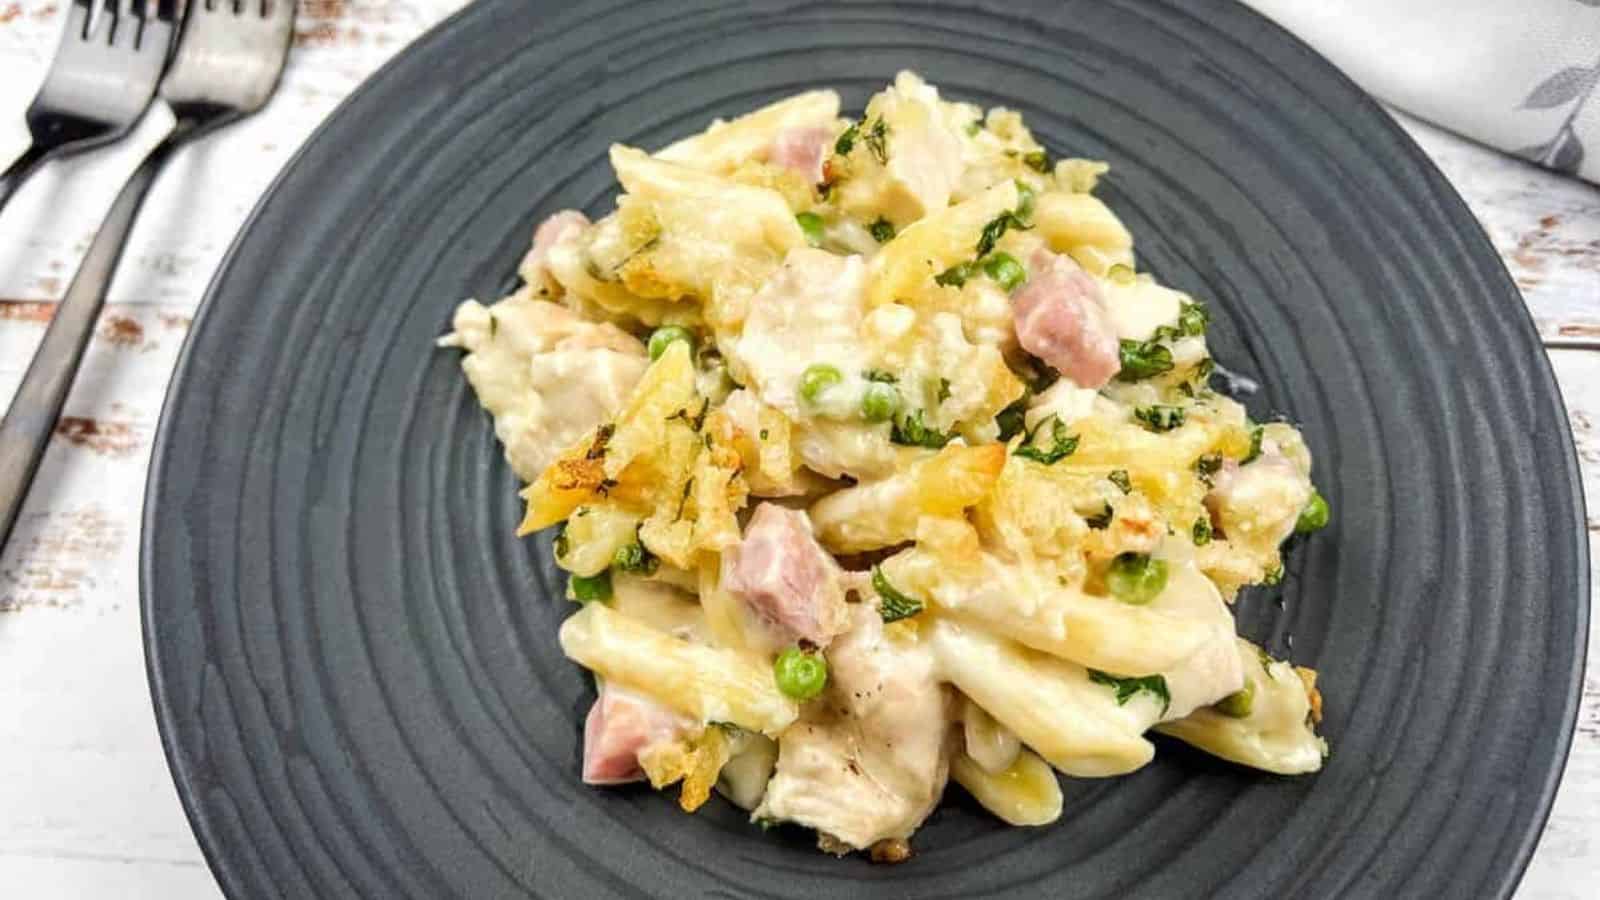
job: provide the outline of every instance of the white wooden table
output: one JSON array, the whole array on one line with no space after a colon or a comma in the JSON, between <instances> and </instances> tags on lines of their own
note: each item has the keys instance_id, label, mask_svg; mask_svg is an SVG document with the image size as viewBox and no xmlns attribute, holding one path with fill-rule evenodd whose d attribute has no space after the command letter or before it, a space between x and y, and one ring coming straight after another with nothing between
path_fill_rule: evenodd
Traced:
<instances>
[{"instance_id":1,"label":"white wooden table","mask_svg":"<svg viewBox=\"0 0 1600 900\"><path fill-rule=\"evenodd\" d=\"M179 807L154 728L142 659L136 575L141 499L153 430L178 350L207 280L257 197L304 138L353 87L404 44L459 7L465 0L302 0L295 47L281 90L264 113L182 154L157 185L119 270L106 311L13 540L0 558L0 895L10 898L103 897L215 898L218 892ZM1401 119L1466 198L1500 249L1546 338L1600 336L1600 190L1502 157L1426 125ZM0 405L8 401L75 266L122 179L154 139L148 126L119 147L50 167L24 189L0 221ZM1600 640L1591 639L1591 670L1565 783L1519 896L1533 900L1594 898L1600 854ZM0 0L0 161L26 146L21 118L56 41L59 0ZM1600 504L1600 352L1555 349L1551 355L1569 405L1592 507ZM1589 519L1590 546L1600 552L1599 508Z\"/></svg>"}]
</instances>

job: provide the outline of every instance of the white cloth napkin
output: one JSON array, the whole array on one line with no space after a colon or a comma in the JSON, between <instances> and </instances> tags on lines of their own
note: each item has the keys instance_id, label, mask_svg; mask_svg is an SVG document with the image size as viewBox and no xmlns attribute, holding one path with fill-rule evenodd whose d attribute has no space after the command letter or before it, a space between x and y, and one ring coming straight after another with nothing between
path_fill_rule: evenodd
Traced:
<instances>
[{"instance_id":1,"label":"white cloth napkin","mask_svg":"<svg viewBox=\"0 0 1600 900\"><path fill-rule=\"evenodd\" d=\"M1405 111L1476 140L1565 173L1600 183L1600 0L1244 0L1317 49L1372 94Z\"/></svg>"}]
</instances>

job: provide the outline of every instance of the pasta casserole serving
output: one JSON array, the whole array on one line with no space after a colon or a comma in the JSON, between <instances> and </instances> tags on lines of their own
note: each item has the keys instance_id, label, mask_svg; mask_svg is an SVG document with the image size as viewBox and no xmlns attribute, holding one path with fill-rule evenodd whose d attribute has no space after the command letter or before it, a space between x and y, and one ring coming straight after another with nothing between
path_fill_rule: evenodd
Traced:
<instances>
[{"instance_id":1,"label":"pasta casserole serving","mask_svg":"<svg viewBox=\"0 0 1600 900\"><path fill-rule=\"evenodd\" d=\"M651 153L618 144L609 154L623 193L603 219L563 210L542 221L519 268L523 286L492 305L462 302L441 344L465 350L462 366L526 490L521 535L555 527L554 553L577 607L558 632L564 654L594 673L598 693L584 723L582 777L588 784L679 784L679 804L693 812L716 790L762 825L789 822L815 830L821 849L898 862L951 779L1007 824L1040 827L1063 809L1058 772L1087 778L1127 774L1153 759L1152 729L1239 764L1285 775L1317 771L1326 756L1315 672L1274 658L1237 634L1230 604L1243 586L1280 580L1284 541L1327 523L1329 508L1311 483L1309 450L1293 425L1251 422L1242 406L1212 388L1205 305L1137 270L1130 233L1094 192L1105 163L1050 156L1014 111L948 101L914 74L902 73L849 121L833 91L812 91L778 102Z\"/></svg>"}]
</instances>

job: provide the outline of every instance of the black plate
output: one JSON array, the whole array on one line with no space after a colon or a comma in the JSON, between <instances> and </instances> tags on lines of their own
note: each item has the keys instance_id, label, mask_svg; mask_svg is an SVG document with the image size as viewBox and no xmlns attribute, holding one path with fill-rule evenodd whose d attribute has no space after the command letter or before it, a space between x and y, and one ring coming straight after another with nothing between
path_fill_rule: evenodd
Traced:
<instances>
[{"instance_id":1,"label":"black plate","mask_svg":"<svg viewBox=\"0 0 1600 900\"><path fill-rule=\"evenodd\" d=\"M1445 180L1376 105L1315 54L1254 13L1207 3L631 4L570 10L518 0L486 0L434 30L366 86L314 137L259 207L210 289L167 402L149 488L142 575L148 659L162 733L180 793L212 866L229 896L510 897L1160 897L1507 896L1530 857L1562 769L1575 717L1587 620L1587 565L1575 455L1555 384L1523 305L1490 244ZM1212 303L1219 359L1265 385L1250 407L1304 422L1334 525L1293 553L1281 595L1249 595L1238 608L1244 631L1322 671L1333 757L1319 776L1289 779L1243 771L1163 740L1156 764L1123 779L1069 782L1063 821L1045 829L1006 829L955 790L916 840L917 858L896 868L820 856L800 831L764 834L719 800L691 818L646 789L593 790L578 783L579 721L592 689L554 640L565 605L543 542L518 542L516 484L450 353L431 348L460 297L497 295L540 217L563 206L604 212L616 190L604 154L613 140L649 148L804 87L836 85L855 109L902 66L917 69L952 97L1019 108L1053 152L1109 159L1114 171L1104 196L1134 230L1144 268Z\"/></svg>"}]
</instances>

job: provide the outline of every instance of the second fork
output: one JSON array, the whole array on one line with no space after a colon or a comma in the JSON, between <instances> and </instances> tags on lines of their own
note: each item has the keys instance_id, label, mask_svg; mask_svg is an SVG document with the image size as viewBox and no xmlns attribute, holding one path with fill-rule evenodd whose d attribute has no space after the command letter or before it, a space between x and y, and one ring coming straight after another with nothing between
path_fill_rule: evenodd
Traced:
<instances>
[{"instance_id":1,"label":"second fork","mask_svg":"<svg viewBox=\"0 0 1600 900\"><path fill-rule=\"evenodd\" d=\"M0 427L0 547L10 534L79 365L138 210L168 157L185 143L259 110L272 95L287 57L295 13L293 0L252 0L236 13L232 3L190 0L173 63L160 85L160 95L176 116L168 135L145 157L119 193L57 310Z\"/></svg>"}]
</instances>

